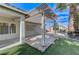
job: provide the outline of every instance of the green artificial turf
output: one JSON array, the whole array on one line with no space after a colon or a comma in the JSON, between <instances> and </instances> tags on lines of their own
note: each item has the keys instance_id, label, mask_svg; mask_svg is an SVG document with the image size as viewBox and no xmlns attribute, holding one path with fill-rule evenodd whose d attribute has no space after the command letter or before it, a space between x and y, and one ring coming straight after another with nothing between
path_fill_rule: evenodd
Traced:
<instances>
[{"instance_id":1,"label":"green artificial turf","mask_svg":"<svg viewBox=\"0 0 79 59\"><path fill-rule=\"evenodd\" d=\"M5 50L0 51L0 54L3 55L75 55L79 54L79 41L74 40L70 40L62 38L59 39L55 41L55 44L50 45L48 48L48 50L47 48L45 52L41 52L38 50L26 44L19 45Z\"/></svg>"}]
</instances>

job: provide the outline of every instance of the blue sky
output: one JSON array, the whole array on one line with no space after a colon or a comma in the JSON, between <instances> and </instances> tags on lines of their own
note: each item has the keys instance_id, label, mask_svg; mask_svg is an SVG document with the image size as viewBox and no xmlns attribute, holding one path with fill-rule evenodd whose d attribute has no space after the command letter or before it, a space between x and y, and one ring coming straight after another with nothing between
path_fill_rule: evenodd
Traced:
<instances>
[{"instance_id":1,"label":"blue sky","mask_svg":"<svg viewBox=\"0 0 79 59\"><path fill-rule=\"evenodd\" d=\"M58 18L57 16L57 19L58 24L65 26L66 28L68 24L68 18L69 12L68 11L70 10L66 9L65 9L61 12L55 9L57 8L55 6L57 5L53 3L48 3L48 5L52 10L53 12L57 14ZM28 12L29 11L30 11L34 8L40 5L39 3L10 3L11 5L16 6L16 7ZM51 20L47 20L46 22L46 26L47 28L52 25L53 21Z\"/></svg>"}]
</instances>

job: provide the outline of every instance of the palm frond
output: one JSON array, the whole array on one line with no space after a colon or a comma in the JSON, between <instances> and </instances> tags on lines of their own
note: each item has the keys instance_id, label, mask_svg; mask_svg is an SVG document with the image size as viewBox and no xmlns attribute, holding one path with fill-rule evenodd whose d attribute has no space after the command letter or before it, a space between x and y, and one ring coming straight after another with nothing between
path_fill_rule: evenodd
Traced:
<instances>
[{"instance_id":1,"label":"palm frond","mask_svg":"<svg viewBox=\"0 0 79 59\"><path fill-rule=\"evenodd\" d=\"M56 9L60 10L61 11L65 9L66 9L67 5L66 3L57 3L56 5Z\"/></svg>"}]
</instances>

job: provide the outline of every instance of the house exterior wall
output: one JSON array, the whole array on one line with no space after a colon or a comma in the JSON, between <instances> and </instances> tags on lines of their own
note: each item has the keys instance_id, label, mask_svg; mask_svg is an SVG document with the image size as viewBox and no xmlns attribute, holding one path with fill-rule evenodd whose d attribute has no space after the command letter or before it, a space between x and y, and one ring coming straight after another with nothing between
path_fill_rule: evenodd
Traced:
<instances>
[{"instance_id":1,"label":"house exterior wall","mask_svg":"<svg viewBox=\"0 0 79 59\"><path fill-rule=\"evenodd\" d=\"M26 36L32 35L41 34L41 22L42 16L37 9L34 9L29 13L30 17L26 19L25 18L26 24L29 23L30 25L31 23L35 25L33 25L29 26L31 28L27 31L27 29L26 31ZM28 25L27 25L26 26L26 30L27 28L28 28ZM33 30L30 30L31 29Z\"/></svg>"},{"instance_id":2,"label":"house exterior wall","mask_svg":"<svg viewBox=\"0 0 79 59\"><path fill-rule=\"evenodd\" d=\"M36 23L26 22L25 28L26 30L25 31L26 35L25 33L26 37L29 36L36 35L37 34L41 34L41 28L40 27L41 25Z\"/></svg>"},{"instance_id":3,"label":"house exterior wall","mask_svg":"<svg viewBox=\"0 0 79 59\"><path fill-rule=\"evenodd\" d=\"M5 40L15 38L19 38L20 34L20 18L18 18L16 17L24 16L24 15L17 12L4 7L1 7L0 5L0 23L4 23L13 24L11 23L16 24L16 33L9 34L11 33L5 34L0 34L0 40ZM14 22L12 19L12 18L16 20Z\"/></svg>"},{"instance_id":4,"label":"house exterior wall","mask_svg":"<svg viewBox=\"0 0 79 59\"><path fill-rule=\"evenodd\" d=\"M42 15L38 9L34 9L29 13L30 17L24 20L27 22L28 20L28 22L39 23L35 25L37 26L31 26L35 29L31 31L26 31L26 37L28 35L41 34L42 32L41 28L42 24ZM49 20L48 19L45 15L45 20ZM27 30L27 25L26 28ZM39 26L39 24L40 24L40 25Z\"/></svg>"},{"instance_id":5,"label":"house exterior wall","mask_svg":"<svg viewBox=\"0 0 79 59\"><path fill-rule=\"evenodd\" d=\"M15 38L19 38L20 36L20 18L17 17L23 16L24 16L24 15L9 9L8 8L0 7L0 23L5 23L12 24L16 24L16 33L12 33L4 34L0 34L0 38L2 38L0 40L5 40ZM37 23L31 22L35 24L35 26L30 25L32 26L31 27L35 30L28 30L30 31L25 30L25 34L26 36L30 35L41 34L41 27L40 29L41 26L42 25ZM36 20L37 18L36 17L38 16L34 17ZM26 25L26 30L27 28L28 27L29 27L28 25L27 27ZM36 15L35 11L31 14L35 13ZM26 23L28 22L26 21L25 21ZM38 20L40 20L39 18ZM32 18L31 17L31 19L32 19ZM13 19L14 19L14 20L13 21ZM29 24L30 24L30 23L29 22ZM31 29L32 28L30 28L30 29Z\"/></svg>"},{"instance_id":6,"label":"house exterior wall","mask_svg":"<svg viewBox=\"0 0 79 59\"><path fill-rule=\"evenodd\" d=\"M0 23L8 23L8 25L13 24L17 25L16 26L16 33L12 33L4 34L0 34L0 40L11 39L15 38L19 38L19 33L20 31L19 26L20 28L19 24L19 20L18 22L16 18L14 22L11 18L0 17Z\"/></svg>"},{"instance_id":7,"label":"house exterior wall","mask_svg":"<svg viewBox=\"0 0 79 59\"><path fill-rule=\"evenodd\" d=\"M42 15L40 14L36 14L35 16L35 14L31 16L24 21L26 21L36 23L40 23L41 24Z\"/></svg>"}]
</instances>

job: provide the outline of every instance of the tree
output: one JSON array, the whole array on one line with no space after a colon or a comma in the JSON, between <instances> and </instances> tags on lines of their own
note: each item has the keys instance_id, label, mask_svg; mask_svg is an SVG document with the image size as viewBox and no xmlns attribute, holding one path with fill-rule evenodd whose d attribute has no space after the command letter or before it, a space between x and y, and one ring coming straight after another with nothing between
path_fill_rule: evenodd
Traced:
<instances>
[{"instance_id":1,"label":"tree","mask_svg":"<svg viewBox=\"0 0 79 59\"><path fill-rule=\"evenodd\" d=\"M75 30L78 31L79 31L79 12L77 12L77 16L75 22Z\"/></svg>"},{"instance_id":2,"label":"tree","mask_svg":"<svg viewBox=\"0 0 79 59\"><path fill-rule=\"evenodd\" d=\"M68 23L69 21L68 28L68 32L70 33L75 31L78 26L77 26L76 22L77 18L76 20L77 16L76 5L78 4L72 3L68 4L64 3L60 3L56 5L56 9L58 9L60 11L64 10L68 5L69 7L69 18Z\"/></svg>"}]
</instances>

